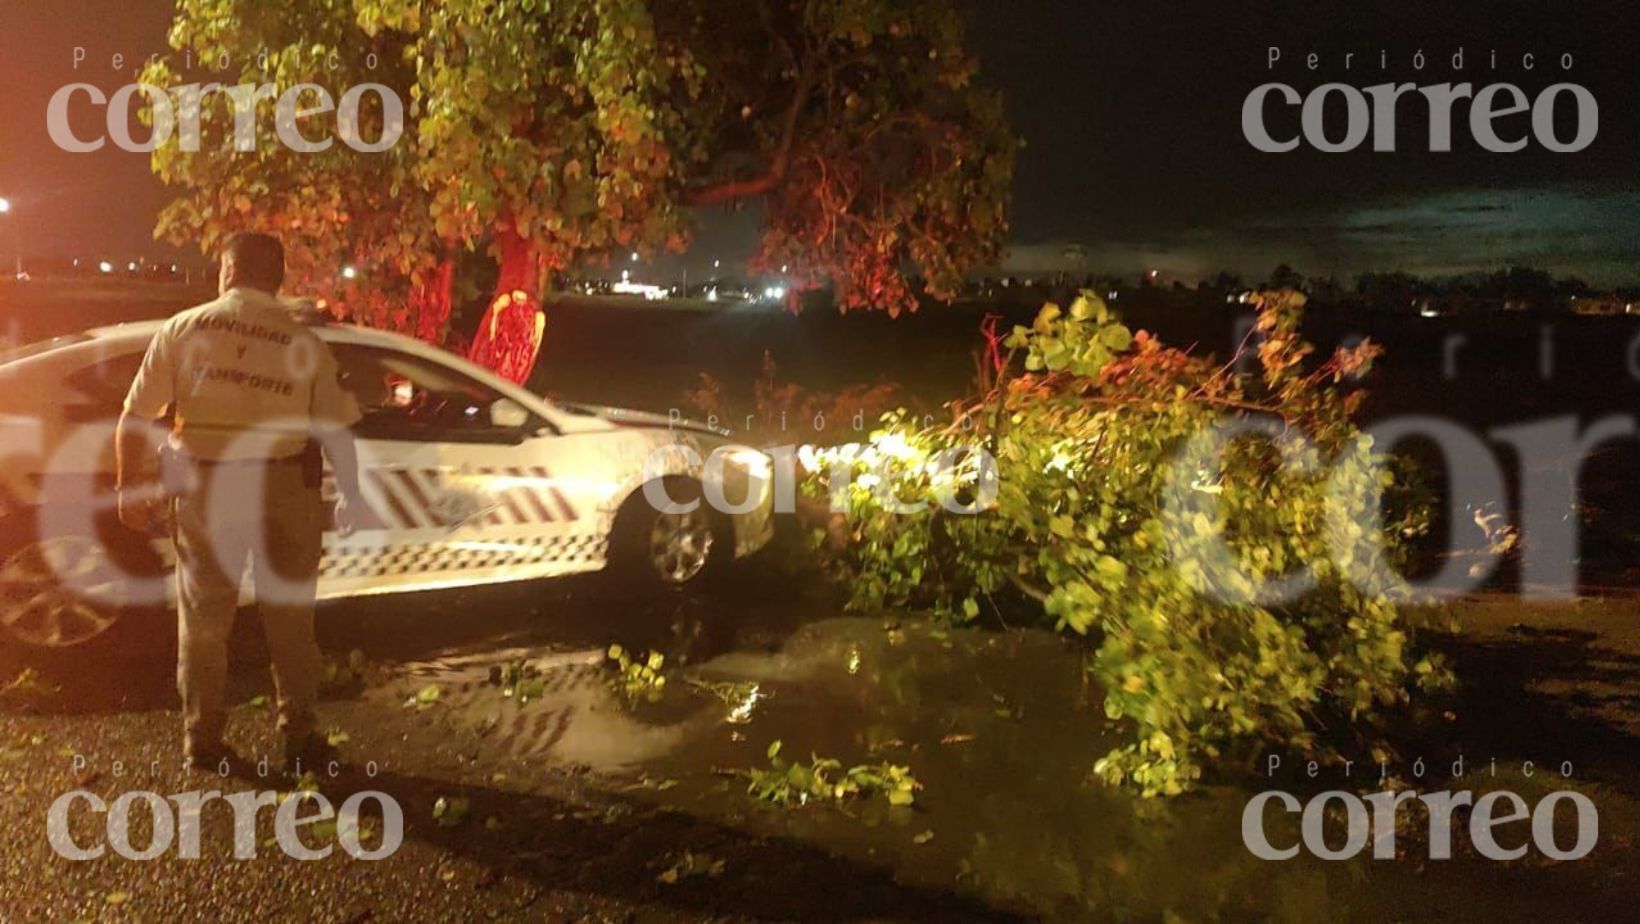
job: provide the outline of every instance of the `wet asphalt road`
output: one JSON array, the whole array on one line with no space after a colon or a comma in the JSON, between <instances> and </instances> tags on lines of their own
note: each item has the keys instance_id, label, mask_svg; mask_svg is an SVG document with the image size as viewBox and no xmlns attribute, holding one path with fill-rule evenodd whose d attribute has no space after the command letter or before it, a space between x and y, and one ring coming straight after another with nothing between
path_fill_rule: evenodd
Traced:
<instances>
[{"instance_id":1,"label":"wet asphalt road","mask_svg":"<svg viewBox=\"0 0 1640 924\"><path fill-rule=\"evenodd\" d=\"M175 766L180 736L168 661L157 655L57 669L61 692L9 697L0 712L0 920L243 921L410 921L985 920L1045 917L1064 920L1614 920L1638 871L1632 860L1640 809L1631 771L1636 739L1611 730L1610 716L1579 718L1514 672L1551 656L1574 701L1620 695L1634 674L1589 676L1586 664L1640 663L1630 606L1544 611L1539 629L1513 629L1514 607L1494 607L1479 644L1466 650L1466 676L1502 679L1459 700L1466 753L1538 756L1545 746L1593 773L1576 781L1602 806L1603 846L1589 864L1498 864L1463 855L1446 864L1255 860L1241 843L1240 813L1252 789L1218 783L1178 801L1145 802L1087 781L1092 762L1114 742L1076 644L1043 631L942 628L913 618L840 616L836 594L756 562L710 594L637 599L598 579L371 600L328 607L321 617L324 648L339 669L319 716L338 743L340 766L309 781L336 804L365 789L389 793L403 809L404 844L383 861L356 861L340 851L308 863L283 856L267 812L256 830L254 859L234 860L231 813L205 811L201 858L64 860L49 849L44 820L52 800L75 788L95 793L292 790L294 780L255 766L274 747L264 658L249 614L236 638L229 742L248 764L227 780ZM777 739L796 762L818 755L907 766L922 786L912 807L892 807L880 798L779 809L750 798L744 772L767 765L765 750ZM669 684L658 696L629 698L602 654L609 644L663 653ZM101 815L70 815L74 843L90 848L108 836ZM367 812L361 840L375 847L384 821ZM136 811L131 842L146 845L150 823ZM1277 785L1300 790L1335 784L1292 778ZM335 845L336 832L315 831L310 846ZM527 667L530 685L509 679Z\"/></svg>"},{"instance_id":2,"label":"wet asphalt road","mask_svg":"<svg viewBox=\"0 0 1640 924\"><path fill-rule=\"evenodd\" d=\"M364 789L388 792L403 806L404 845L388 859L362 863L337 850L324 861L300 862L281 855L265 817L255 859L234 860L228 813L204 815L201 860L180 860L172 852L142 863L113 856L77 863L52 854L44 835L47 806L61 793L80 788L112 800L126 791L291 790L294 781L273 768L271 689L253 615L242 612L235 636L228 741L245 762L229 779L181 769L169 645L110 663L53 666L45 681L62 688L0 713L0 920L313 920L320 921L849 919L880 916L921 920L984 919L998 913L961 896L899 883L885 871L790 839L752 834L633 796L646 778L629 770L647 756L642 733L611 737L596 718L569 736L582 750L555 754L525 727L491 736L478 717L484 706L503 701L487 667L518 655L547 664L591 663L572 686L608 697L601 652L611 642L666 652L681 667L733 647L772 650L810 614L794 604L790 586L752 568L714 595L631 599L598 578L373 600L328 607L321 613L322 645L336 664L360 651L364 669L335 683L321 708L321 725L336 732L343 767L312 781L337 803ZM75 815L75 841L89 845L106 837L99 816ZM402 700L432 685L448 692L444 700L408 709ZM440 799L467 807L460 820L433 817ZM715 874L693 873L697 856L724 863ZM602 743L601 768L589 767L585 751ZM138 811L132 839L145 844L147 827ZM682 862L680 882L662 879ZM725 590L742 601L731 607L722 602ZM462 665L485 664L464 679Z\"/></svg>"}]
</instances>

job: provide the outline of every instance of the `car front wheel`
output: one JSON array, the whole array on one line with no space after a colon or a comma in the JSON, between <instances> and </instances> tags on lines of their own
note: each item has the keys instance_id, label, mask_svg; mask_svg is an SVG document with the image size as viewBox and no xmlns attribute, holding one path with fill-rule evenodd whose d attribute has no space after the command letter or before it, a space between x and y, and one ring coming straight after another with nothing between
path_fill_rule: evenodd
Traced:
<instances>
[{"instance_id":1,"label":"car front wheel","mask_svg":"<svg viewBox=\"0 0 1640 924\"><path fill-rule=\"evenodd\" d=\"M151 636L153 627L145 617L163 608L163 602L138 599L157 591L156 579L162 580L163 568L146 542L113 524L99 524L98 536L63 535L40 536L30 528L0 529L0 647L22 663L63 660L83 666L86 653L105 651L132 653L137 636Z\"/></svg>"},{"instance_id":2,"label":"car front wheel","mask_svg":"<svg viewBox=\"0 0 1640 924\"><path fill-rule=\"evenodd\" d=\"M713 572L730 544L723 535L724 526L703 501L699 483L687 478L669 477L662 480L668 496L677 506L693 506L689 511L661 511L650 503L642 491L636 492L618 515L611 538L611 568L619 575L632 578L649 587L680 588L699 583Z\"/></svg>"}]
</instances>

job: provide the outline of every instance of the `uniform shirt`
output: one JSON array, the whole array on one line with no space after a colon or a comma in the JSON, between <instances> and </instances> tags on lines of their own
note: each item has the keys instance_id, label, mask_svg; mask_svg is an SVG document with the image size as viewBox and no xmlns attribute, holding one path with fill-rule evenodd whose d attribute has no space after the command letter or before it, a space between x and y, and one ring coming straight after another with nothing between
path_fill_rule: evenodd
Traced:
<instances>
[{"instance_id":1,"label":"uniform shirt","mask_svg":"<svg viewBox=\"0 0 1640 924\"><path fill-rule=\"evenodd\" d=\"M126 398L125 412L141 419L157 419L169 407L175 411L171 443L193 458L211 461L236 461L290 458L304 451L315 428L350 427L362 417L355 399L339 385L337 363L328 346L311 330L296 320L274 295L237 287L216 300L178 314L164 324L152 342Z\"/></svg>"}]
</instances>

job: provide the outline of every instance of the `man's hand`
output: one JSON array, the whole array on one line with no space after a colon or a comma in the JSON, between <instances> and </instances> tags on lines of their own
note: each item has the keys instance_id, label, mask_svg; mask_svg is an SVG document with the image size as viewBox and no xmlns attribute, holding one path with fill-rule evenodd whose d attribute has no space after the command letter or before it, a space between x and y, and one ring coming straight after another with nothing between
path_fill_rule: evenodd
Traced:
<instances>
[{"instance_id":1,"label":"man's hand","mask_svg":"<svg viewBox=\"0 0 1640 924\"><path fill-rule=\"evenodd\" d=\"M360 527L362 513L366 508L362 498L356 497L349 499L345 494L338 497L335 503L334 512L335 529L340 536L345 538L353 534Z\"/></svg>"},{"instance_id":2,"label":"man's hand","mask_svg":"<svg viewBox=\"0 0 1640 924\"><path fill-rule=\"evenodd\" d=\"M334 510L335 527L340 536L345 537L374 520L374 515L363 497L360 486L357 449L352 432L344 427L316 429L315 435L329 460L339 494Z\"/></svg>"},{"instance_id":3,"label":"man's hand","mask_svg":"<svg viewBox=\"0 0 1640 924\"><path fill-rule=\"evenodd\" d=\"M130 530L145 534L150 533L156 522L153 500L142 495L147 492L121 489L118 494L118 516L121 523Z\"/></svg>"}]
</instances>

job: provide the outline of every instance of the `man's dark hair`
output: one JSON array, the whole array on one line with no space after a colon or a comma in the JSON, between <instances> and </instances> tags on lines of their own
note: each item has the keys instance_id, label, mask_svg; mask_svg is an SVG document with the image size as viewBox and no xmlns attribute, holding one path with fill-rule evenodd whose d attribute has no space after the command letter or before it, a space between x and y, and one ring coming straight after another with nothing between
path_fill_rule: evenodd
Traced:
<instances>
[{"instance_id":1,"label":"man's dark hair","mask_svg":"<svg viewBox=\"0 0 1640 924\"><path fill-rule=\"evenodd\" d=\"M239 281L272 292L277 292L283 283L285 274L284 250L278 238L264 233L241 232L232 235L223 243L222 252L224 257L231 255L237 271Z\"/></svg>"}]
</instances>

